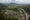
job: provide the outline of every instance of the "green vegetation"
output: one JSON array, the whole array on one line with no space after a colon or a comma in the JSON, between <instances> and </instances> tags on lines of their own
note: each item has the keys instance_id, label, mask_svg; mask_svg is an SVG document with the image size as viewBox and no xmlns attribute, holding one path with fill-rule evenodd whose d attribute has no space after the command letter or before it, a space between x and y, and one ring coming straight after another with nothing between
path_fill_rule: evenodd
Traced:
<instances>
[{"instance_id":1,"label":"green vegetation","mask_svg":"<svg viewBox=\"0 0 30 20\"><path fill-rule=\"evenodd\" d=\"M25 11L30 13L30 6L29 4L27 8L27 6L23 7L25 6L16 6L16 8L13 7L13 8L8 8L9 7L6 5L0 3L0 19L2 19L3 18L4 20L4 16L3 15L4 13L7 9L7 7L9 11L10 10L17 11L19 12L18 8L23 8ZM14 18L12 19L14 20ZM5 11L2 11L3 10Z\"/></svg>"},{"instance_id":2,"label":"green vegetation","mask_svg":"<svg viewBox=\"0 0 30 20\"><path fill-rule=\"evenodd\" d=\"M5 17L3 15L5 11L1 11L4 10L8 7L5 5L0 3L0 20Z\"/></svg>"}]
</instances>

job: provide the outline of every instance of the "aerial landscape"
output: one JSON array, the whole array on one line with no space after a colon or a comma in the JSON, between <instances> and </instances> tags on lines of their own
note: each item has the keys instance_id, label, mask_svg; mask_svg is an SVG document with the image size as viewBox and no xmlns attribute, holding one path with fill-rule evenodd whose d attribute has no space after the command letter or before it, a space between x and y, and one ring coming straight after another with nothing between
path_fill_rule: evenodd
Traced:
<instances>
[{"instance_id":1,"label":"aerial landscape","mask_svg":"<svg viewBox=\"0 0 30 20\"><path fill-rule=\"evenodd\" d=\"M8 2L7 4L6 0L3 4L3 0L1 3L0 1L0 20L30 20L30 3L25 3L24 5L23 1L22 3L18 2L19 3L15 2L15 0L11 0L11 3ZM20 0L18 1L22 1L21 0ZM18 0L16 0L17 2Z\"/></svg>"}]
</instances>

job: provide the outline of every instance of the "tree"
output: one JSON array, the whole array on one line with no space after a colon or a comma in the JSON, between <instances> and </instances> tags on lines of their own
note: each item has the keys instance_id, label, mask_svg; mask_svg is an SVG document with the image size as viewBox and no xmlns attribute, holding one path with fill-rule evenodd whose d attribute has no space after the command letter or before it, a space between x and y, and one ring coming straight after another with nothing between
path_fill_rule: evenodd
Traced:
<instances>
[{"instance_id":1,"label":"tree","mask_svg":"<svg viewBox=\"0 0 30 20\"><path fill-rule=\"evenodd\" d=\"M5 4L0 3L0 18L2 18L4 13L5 13L6 10L8 6L4 5ZM3 10L5 11L2 11Z\"/></svg>"}]
</instances>

